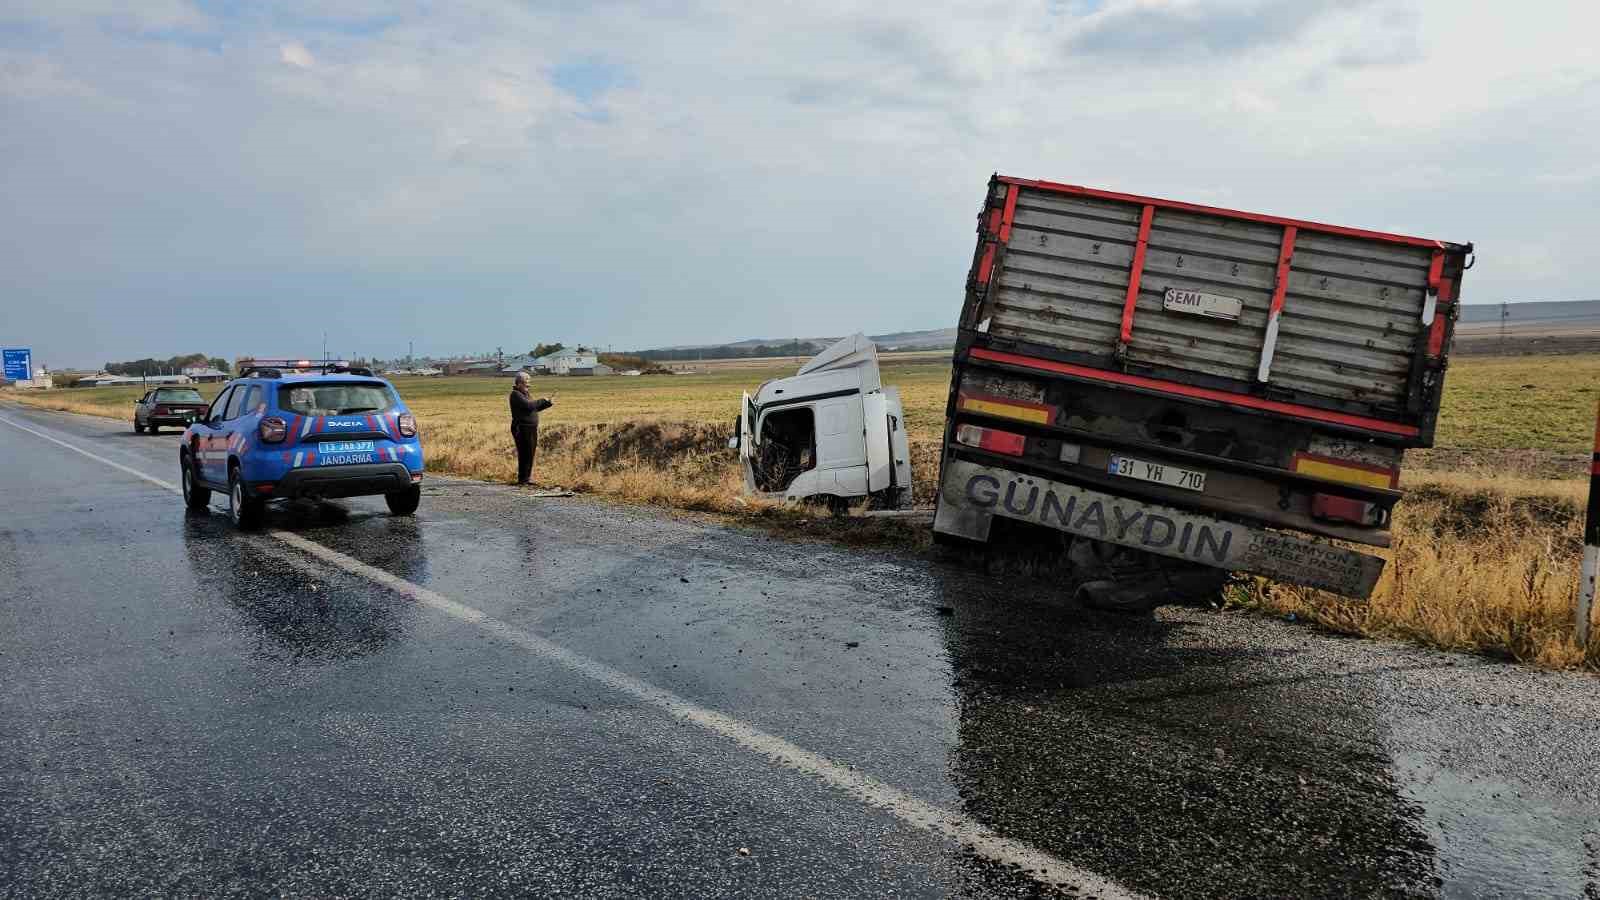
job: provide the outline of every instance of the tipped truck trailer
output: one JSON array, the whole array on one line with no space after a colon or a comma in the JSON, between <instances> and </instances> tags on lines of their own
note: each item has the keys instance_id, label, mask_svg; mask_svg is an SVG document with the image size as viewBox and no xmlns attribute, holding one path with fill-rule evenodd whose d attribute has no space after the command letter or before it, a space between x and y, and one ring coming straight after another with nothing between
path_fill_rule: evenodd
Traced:
<instances>
[{"instance_id":1,"label":"tipped truck trailer","mask_svg":"<svg viewBox=\"0 0 1600 900\"><path fill-rule=\"evenodd\" d=\"M1370 596L1384 561L1343 545L1389 546L1403 450L1432 445L1463 272L1470 267L1471 246L999 175L989 183L961 316L948 405L935 527L938 538L988 542L996 518L1067 533L1072 558L1102 562L1099 573L1174 572L1199 567L1243 571L1360 598Z\"/></svg>"}]
</instances>

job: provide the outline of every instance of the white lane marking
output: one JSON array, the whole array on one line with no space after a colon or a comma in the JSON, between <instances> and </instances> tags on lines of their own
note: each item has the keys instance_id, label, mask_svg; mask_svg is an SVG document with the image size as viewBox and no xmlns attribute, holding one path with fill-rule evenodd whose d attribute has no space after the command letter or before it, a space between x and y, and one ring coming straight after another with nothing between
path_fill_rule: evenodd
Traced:
<instances>
[{"instance_id":1,"label":"white lane marking","mask_svg":"<svg viewBox=\"0 0 1600 900\"><path fill-rule=\"evenodd\" d=\"M601 685L655 707L674 718L700 726L770 760L818 780L913 827L970 847L976 853L1001 864L1019 867L1029 878L1047 884L1069 886L1103 899L1144 897L1109 879L1077 867L1026 843L1003 837L977 821L922 800L888 784L726 714L702 706L437 593L291 532L273 531L268 535L284 544L461 621L479 627L508 643L550 660ZM167 490L181 493L181 488L2 417L1 421Z\"/></svg>"},{"instance_id":2,"label":"white lane marking","mask_svg":"<svg viewBox=\"0 0 1600 900\"><path fill-rule=\"evenodd\" d=\"M62 440L4 417L0 417L0 421L18 429L61 446L67 449L154 485L181 494L181 488L177 485L146 474L135 469L89 452Z\"/></svg>"},{"instance_id":3,"label":"white lane marking","mask_svg":"<svg viewBox=\"0 0 1600 900\"><path fill-rule=\"evenodd\" d=\"M269 536L319 559L468 624L474 625L507 642L547 659L600 684L662 710L674 718L703 727L769 759L829 784L867 805L885 811L909 825L973 847L976 852L998 863L1018 866L1033 879L1048 883L1065 882L1105 898L1138 896L1114 882L1071 865L1044 851L999 835L975 820L926 802L892 786L723 713L702 706L465 605L296 534L274 530Z\"/></svg>"}]
</instances>

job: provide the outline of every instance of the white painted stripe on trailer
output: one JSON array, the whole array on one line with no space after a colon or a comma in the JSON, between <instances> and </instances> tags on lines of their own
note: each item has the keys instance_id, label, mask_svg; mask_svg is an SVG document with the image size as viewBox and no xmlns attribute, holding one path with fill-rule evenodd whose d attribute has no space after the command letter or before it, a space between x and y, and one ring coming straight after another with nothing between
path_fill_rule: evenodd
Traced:
<instances>
[{"instance_id":1,"label":"white painted stripe on trailer","mask_svg":"<svg viewBox=\"0 0 1600 900\"><path fill-rule=\"evenodd\" d=\"M1258 381L1264 383L1268 381L1279 332L1281 310L1269 317L1258 366Z\"/></svg>"},{"instance_id":2,"label":"white painted stripe on trailer","mask_svg":"<svg viewBox=\"0 0 1600 900\"><path fill-rule=\"evenodd\" d=\"M837 789L862 804L893 816L904 824L938 836L996 862L1019 867L1028 877L1046 884L1068 886L1106 900L1144 897L1099 874L1081 869L1031 845L1005 837L965 815L936 806L844 764L808 750L729 715L702 706L463 604L293 533L272 530L269 535L281 543L489 633L510 644L551 661L618 693L629 695L681 721L694 724L784 766ZM1 421L169 491L181 493L181 488L1 417Z\"/></svg>"}]
</instances>

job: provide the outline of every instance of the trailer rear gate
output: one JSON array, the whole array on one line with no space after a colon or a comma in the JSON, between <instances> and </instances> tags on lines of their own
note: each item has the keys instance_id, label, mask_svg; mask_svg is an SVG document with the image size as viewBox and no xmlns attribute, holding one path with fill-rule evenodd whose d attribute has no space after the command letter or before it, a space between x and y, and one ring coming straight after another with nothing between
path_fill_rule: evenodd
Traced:
<instances>
[{"instance_id":1,"label":"trailer rear gate","mask_svg":"<svg viewBox=\"0 0 1600 900\"><path fill-rule=\"evenodd\" d=\"M1442 305L1454 300L1452 279L1470 248L1044 183L996 178L988 218L995 244L975 270L975 289L988 292L981 309L990 337L1040 345L1182 380L1360 413L1388 421L1414 422L1430 398L1418 389L1419 367L1440 361L1447 324ZM1222 308L1203 314L1182 298L1203 295Z\"/></svg>"}]
</instances>

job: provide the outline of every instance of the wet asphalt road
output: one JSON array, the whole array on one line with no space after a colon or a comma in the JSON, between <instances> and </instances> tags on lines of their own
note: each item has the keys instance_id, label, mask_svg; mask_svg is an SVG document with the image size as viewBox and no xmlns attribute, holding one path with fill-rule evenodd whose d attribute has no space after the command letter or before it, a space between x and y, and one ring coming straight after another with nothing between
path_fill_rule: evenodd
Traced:
<instances>
[{"instance_id":1,"label":"wet asphalt road","mask_svg":"<svg viewBox=\"0 0 1600 900\"><path fill-rule=\"evenodd\" d=\"M511 488L432 478L415 519L391 518L371 499L273 513L269 527L292 537L236 534L220 512L186 516L178 496L127 471L176 482L176 436L137 436L113 422L0 407L0 854L0 896L102 895L1055 896L1092 872L1124 891L1163 896L1507 896L1600 898L1600 681L1399 646L1341 639L1261 618L1176 609L1137 621L1073 610L1039 582L996 582L966 570L585 501L528 499ZM818 771L854 773L1075 869L1023 872L970 841L916 828L905 803L841 788ZM741 740L749 732L813 754L816 766ZM125 469L76 454L12 423L73 444ZM694 705L712 725L677 714L674 701Z\"/></svg>"}]
</instances>

